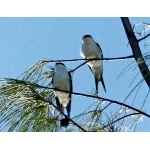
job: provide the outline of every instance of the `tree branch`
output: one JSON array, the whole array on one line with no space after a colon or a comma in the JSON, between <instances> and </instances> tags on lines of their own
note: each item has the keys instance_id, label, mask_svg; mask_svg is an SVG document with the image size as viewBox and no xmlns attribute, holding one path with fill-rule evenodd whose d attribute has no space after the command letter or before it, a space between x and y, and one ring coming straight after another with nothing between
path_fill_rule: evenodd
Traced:
<instances>
[{"instance_id":1,"label":"tree branch","mask_svg":"<svg viewBox=\"0 0 150 150\"><path fill-rule=\"evenodd\" d=\"M134 58L134 56L133 55L129 55L129 56L120 57L112 58L96 58L84 59L71 59L57 60L41 60L44 62L66 62L77 61L81 61L84 60L83 61L87 60L91 61L96 60L118 60L123 59L121 60L125 59Z\"/></svg>"},{"instance_id":2,"label":"tree branch","mask_svg":"<svg viewBox=\"0 0 150 150\"><path fill-rule=\"evenodd\" d=\"M103 101L107 101L111 103L117 104L123 106L124 106L141 114L149 118L150 118L150 115L138 109L131 106L118 101L105 98L97 96L87 94L75 92L71 92L71 95L72 94L81 96L93 98L98 99L102 99ZM8 81L7 80L14 81L18 82L17 81L26 86L40 88L54 90L60 91L68 93L70 93L70 92L64 90L56 89L58 88L47 87L40 85L39 85L35 83L28 82L20 80L12 79L5 78L0 80ZM48 102L50 101L45 101ZM56 107L55 105L54 107Z\"/></svg>"},{"instance_id":3,"label":"tree branch","mask_svg":"<svg viewBox=\"0 0 150 150\"><path fill-rule=\"evenodd\" d=\"M149 36L150 36L150 33L148 34L142 38L138 39L138 43L139 42L143 40Z\"/></svg>"},{"instance_id":4,"label":"tree branch","mask_svg":"<svg viewBox=\"0 0 150 150\"><path fill-rule=\"evenodd\" d=\"M145 61L142 55L138 42L139 42L134 34L134 33L128 18L126 17L121 17L122 22L126 33L128 39L133 53L133 55L136 61L142 75L150 90L150 72L148 66L147 66Z\"/></svg>"},{"instance_id":5,"label":"tree branch","mask_svg":"<svg viewBox=\"0 0 150 150\"><path fill-rule=\"evenodd\" d=\"M118 101L105 98L97 96L95 96L87 94L82 93L72 92L71 94L82 96L87 97L98 99L103 99L101 100L106 101L116 104L123 106L124 106L139 113L149 118L150 118L150 115L138 109L131 106ZM70 92L66 91L54 88L42 86L37 84L31 84L31 85L36 87L48 89L60 91L68 93Z\"/></svg>"},{"instance_id":6,"label":"tree branch","mask_svg":"<svg viewBox=\"0 0 150 150\"><path fill-rule=\"evenodd\" d=\"M116 58L97 58L83 59L77 59L77 61L80 60L85 60L85 62L84 62L78 66L74 69L73 69L69 72L74 72L75 71L90 61L97 60L121 60L130 58L134 58L133 55L129 55L131 56L120 57ZM65 61L69 61L71 60L67 60ZM75 62L75 59L74 60Z\"/></svg>"}]
</instances>

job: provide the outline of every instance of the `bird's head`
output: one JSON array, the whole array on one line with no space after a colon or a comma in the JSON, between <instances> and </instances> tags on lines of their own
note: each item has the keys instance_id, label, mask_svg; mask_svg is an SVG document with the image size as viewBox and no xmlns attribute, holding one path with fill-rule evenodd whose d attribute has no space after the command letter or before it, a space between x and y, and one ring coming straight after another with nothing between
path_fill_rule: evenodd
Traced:
<instances>
[{"instance_id":1,"label":"bird's head","mask_svg":"<svg viewBox=\"0 0 150 150\"><path fill-rule=\"evenodd\" d=\"M91 35L84 35L82 38L83 42L87 42L88 43L94 41Z\"/></svg>"},{"instance_id":2,"label":"bird's head","mask_svg":"<svg viewBox=\"0 0 150 150\"><path fill-rule=\"evenodd\" d=\"M66 71L66 66L62 63L61 62L57 62L55 65L55 69L56 71L59 70L64 70L65 69Z\"/></svg>"},{"instance_id":3,"label":"bird's head","mask_svg":"<svg viewBox=\"0 0 150 150\"><path fill-rule=\"evenodd\" d=\"M88 38L92 38L92 36L90 35L85 35L81 38L83 39Z\"/></svg>"}]
</instances>

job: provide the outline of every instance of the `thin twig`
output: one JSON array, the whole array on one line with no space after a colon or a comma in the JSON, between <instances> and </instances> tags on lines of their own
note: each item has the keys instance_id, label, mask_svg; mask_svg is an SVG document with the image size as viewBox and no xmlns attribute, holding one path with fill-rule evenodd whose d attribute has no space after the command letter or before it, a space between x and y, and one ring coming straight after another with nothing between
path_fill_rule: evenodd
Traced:
<instances>
[{"instance_id":1,"label":"thin twig","mask_svg":"<svg viewBox=\"0 0 150 150\"><path fill-rule=\"evenodd\" d=\"M105 106L101 111L104 111L107 107L111 105L112 103L111 102Z\"/></svg>"},{"instance_id":2,"label":"thin twig","mask_svg":"<svg viewBox=\"0 0 150 150\"><path fill-rule=\"evenodd\" d=\"M70 71L71 72L69 73L74 72L78 69L84 65L88 62L92 60L88 60L84 62L75 68Z\"/></svg>"},{"instance_id":3,"label":"thin twig","mask_svg":"<svg viewBox=\"0 0 150 150\"><path fill-rule=\"evenodd\" d=\"M138 43L139 42L143 40L149 36L150 36L150 33L148 34L142 38L138 39Z\"/></svg>"}]
</instances>

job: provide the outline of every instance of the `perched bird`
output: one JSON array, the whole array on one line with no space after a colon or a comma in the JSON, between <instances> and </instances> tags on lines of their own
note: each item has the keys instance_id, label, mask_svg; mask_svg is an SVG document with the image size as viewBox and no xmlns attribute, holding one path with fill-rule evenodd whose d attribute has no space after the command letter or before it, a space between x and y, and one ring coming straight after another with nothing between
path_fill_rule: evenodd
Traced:
<instances>
[{"instance_id":1,"label":"perched bird","mask_svg":"<svg viewBox=\"0 0 150 150\"><path fill-rule=\"evenodd\" d=\"M66 66L62 63L56 63L55 68L55 72L52 80L53 88L70 92L70 93L65 92L61 91L55 90L54 91L56 102L57 105L61 112L64 112L64 108L66 108L68 115L68 117L70 117L71 105L71 93L73 88L72 87L72 80L70 72L68 72ZM69 122L69 120L66 116L65 118L63 118L60 122L61 125L64 126L68 126Z\"/></svg>"},{"instance_id":2,"label":"perched bird","mask_svg":"<svg viewBox=\"0 0 150 150\"><path fill-rule=\"evenodd\" d=\"M103 54L101 49L98 43L95 42L93 38L89 35L84 35L82 39L83 41L82 47L80 53L82 57L87 59L92 58L98 58L102 59L103 58ZM96 93L98 94L98 84L100 80L102 84L105 91L106 93L106 90L103 78L103 64L102 60L95 60L91 61L87 62L87 63L95 78Z\"/></svg>"}]
</instances>

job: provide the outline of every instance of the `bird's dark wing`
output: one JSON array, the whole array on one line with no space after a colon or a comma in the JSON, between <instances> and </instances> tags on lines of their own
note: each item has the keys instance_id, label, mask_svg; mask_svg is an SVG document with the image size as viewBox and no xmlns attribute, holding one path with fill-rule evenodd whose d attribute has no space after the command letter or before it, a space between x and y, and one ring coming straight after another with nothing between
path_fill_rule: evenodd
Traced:
<instances>
[{"instance_id":1,"label":"bird's dark wing","mask_svg":"<svg viewBox=\"0 0 150 150\"><path fill-rule=\"evenodd\" d=\"M103 55L102 50L99 44L97 43L95 44L99 47L102 58L103 58Z\"/></svg>"},{"instance_id":2,"label":"bird's dark wing","mask_svg":"<svg viewBox=\"0 0 150 150\"><path fill-rule=\"evenodd\" d=\"M61 105L57 96L55 98L57 106L60 110L61 111L62 110Z\"/></svg>"},{"instance_id":3,"label":"bird's dark wing","mask_svg":"<svg viewBox=\"0 0 150 150\"><path fill-rule=\"evenodd\" d=\"M71 94L73 90L72 81L71 73L69 72L68 72L70 80L70 88L69 99L70 99L68 104L66 108L67 110L68 115L70 118L71 105L71 97L72 99Z\"/></svg>"},{"instance_id":4,"label":"bird's dark wing","mask_svg":"<svg viewBox=\"0 0 150 150\"><path fill-rule=\"evenodd\" d=\"M72 77L70 72L68 72L69 77L70 81L70 89L69 98L71 98L71 94L73 90L72 81Z\"/></svg>"},{"instance_id":5,"label":"bird's dark wing","mask_svg":"<svg viewBox=\"0 0 150 150\"><path fill-rule=\"evenodd\" d=\"M102 68L102 73L101 80L103 87L106 93L106 89L103 78L103 70ZM102 59L103 59L103 55L102 50L99 44L97 43L96 43L99 48L100 48L101 54ZM96 82L96 81L95 80L95 82Z\"/></svg>"},{"instance_id":6,"label":"bird's dark wing","mask_svg":"<svg viewBox=\"0 0 150 150\"><path fill-rule=\"evenodd\" d=\"M60 103L59 98L56 96L55 95L56 104L60 111L63 111L62 106ZM51 83L54 84L54 77L55 73L54 72Z\"/></svg>"},{"instance_id":7,"label":"bird's dark wing","mask_svg":"<svg viewBox=\"0 0 150 150\"><path fill-rule=\"evenodd\" d=\"M100 45L99 44L95 42L100 49L101 49Z\"/></svg>"},{"instance_id":8,"label":"bird's dark wing","mask_svg":"<svg viewBox=\"0 0 150 150\"><path fill-rule=\"evenodd\" d=\"M98 96L98 82L99 82L97 78L95 76L95 81L96 93Z\"/></svg>"},{"instance_id":9,"label":"bird's dark wing","mask_svg":"<svg viewBox=\"0 0 150 150\"><path fill-rule=\"evenodd\" d=\"M103 66L101 72L102 70L101 79L101 80L103 87L106 93L106 89L105 84L103 78ZM103 54L101 54L102 60L103 58Z\"/></svg>"},{"instance_id":10,"label":"bird's dark wing","mask_svg":"<svg viewBox=\"0 0 150 150\"><path fill-rule=\"evenodd\" d=\"M88 66L93 74L95 78L95 82L96 92L98 95L98 84L99 80L97 80L97 79L94 74L94 73L89 65ZM103 78L103 68L102 71L101 80L100 80L102 83L103 87L106 93L106 91L105 84Z\"/></svg>"}]
</instances>

